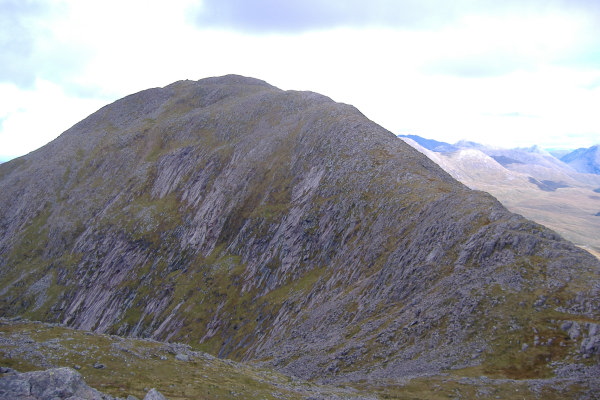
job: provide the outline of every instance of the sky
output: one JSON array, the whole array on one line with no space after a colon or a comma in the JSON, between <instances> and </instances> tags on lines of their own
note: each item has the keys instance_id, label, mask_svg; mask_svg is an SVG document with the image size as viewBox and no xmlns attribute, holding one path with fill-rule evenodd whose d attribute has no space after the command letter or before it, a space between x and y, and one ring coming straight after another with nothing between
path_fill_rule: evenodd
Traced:
<instances>
[{"instance_id":1,"label":"sky","mask_svg":"<svg viewBox=\"0 0 600 400\"><path fill-rule=\"evenodd\" d=\"M463 139L500 147L523 147L537 145L550 149L587 147L600 143L600 0L168 0L0 0L0 160L8 160L39 148L99 108L129 94L152 87L162 87L180 79L196 79L233 73L262 79L284 90L311 90L357 107L364 115L396 134L412 134L452 143Z\"/></svg>"}]
</instances>

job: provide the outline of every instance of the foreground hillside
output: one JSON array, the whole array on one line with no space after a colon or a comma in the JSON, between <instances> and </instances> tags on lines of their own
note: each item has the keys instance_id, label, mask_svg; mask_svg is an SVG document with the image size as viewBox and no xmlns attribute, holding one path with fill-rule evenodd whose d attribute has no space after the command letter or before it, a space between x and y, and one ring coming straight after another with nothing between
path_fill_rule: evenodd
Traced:
<instances>
[{"instance_id":1,"label":"foreground hillside","mask_svg":"<svg viewBox=\"0 0 600 400\"><path fill-rule=\"evenodd\" d=\"M82 375L90 386L116 398L125 398L131 395L141 399L154 387L169 400L216 399L339 399L360 400L393 399L432 400L454 398L481 399L532 399L561 400L567 398L593 399L600 390L600 383L589 381L589 375L600 371L579 365L564 372L565 376L546 379L496 379L481 375L477 369L451 371L442 375L429 376L383 384L375 382L356 382L350 385L325 386L315 384L246 363L239 363L229 360L221 360L205 353L194 351L187 345L96 334L70 329L60 326L20 321L0 320L0 366L11 367L19 371L42 370L53 373L51 368L64 367L72 368ZM2 398L3 381L0 373L0 398Z\"/></svg>"},{"instance_id":2,"label":"foreground hillside","mask_svg":"<svg viewBox=\"0 0 600 400\"><path fill-rule=\"evenodd\" d=\"M38 151L0 166L0 314L6 317L20 316L95 332L181 342L218 357L254 362L300 378L326 383L371 382L385 387L412 377L471 367L488 377L518 379L547 378L598 364L600 349L600 266L597 260L545 228L510 212L489 195L466 188L432 162L352 107L311 92L282 91L256 79L229 76L192 82L184 81L131 95L96 112Z\"/></svg>"},{"instance_id":3,"label":"foreground hillside","mask_svg":"<svg viewBox=\"0 0 600 400\"><path fill-rule=\"evenodd\" d=\"M22 371L61 367L73 368L81 374L89 385L111 395L123 398L132 395L142 399L150 388L156 388L170 400L185 399L232 399L240 397L254 399L300 399L312 396L330 398L338 397L349 398L366 398L355 389L319 386L267 370L216 358L205 353L193 351L189 346L176 343L164 343L148 340L137 340L74 330L59 326L21 321L0 320L0 365ZM2 382L0 377L0 398L2 398Z\"/></svg>"}]
</instances>

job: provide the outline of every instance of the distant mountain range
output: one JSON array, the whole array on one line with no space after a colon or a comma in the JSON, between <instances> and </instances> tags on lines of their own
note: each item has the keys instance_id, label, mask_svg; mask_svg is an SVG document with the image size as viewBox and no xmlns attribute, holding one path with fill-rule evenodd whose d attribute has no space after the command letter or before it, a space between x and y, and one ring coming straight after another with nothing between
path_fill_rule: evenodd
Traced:
<instances>
[{"instance_id":1,"label":"distant mountain range","mask_svg":"<svg viewBox=\"0 0 600 400\"><path fill-rule=\"evenodd\" d=\"M427 139L416 135L399 135L402 137L411 139L423 147L429 150L437 152L450 152L455 151L459 149L459 147L448 143L435 140L431 139Z\"/></svg>"},{"instance_id":2,"label":"distant mountain range","mask_svg":"<svg viewBox=\"0 0 600 400\"><path fill-rule=\"evenodd\" d=\"M600 175L589 171L598 171L598 146L576 150L565 155L559 159L538 146L527 148L501 149L464 141L452 144L427 139L414 135L399 136L434 161L454 177L472 188L487 191L496 197L510 209L556 230L565 237L597 254L600 252L600 219L597 215L600 210L600 198L597 193L600 186Z\"/></svg>"},{"instance_id":3,"label":"distant mountain range","mask_svg":"<svg viewBox=\"0 0 600 400\"><path fill-rule=\"evenodd\" d=\"M424 148L428 150L440 153L449 153L460 150L469 149L474 149L479 150L495 159L500 163L505 166L512 163L525 163L545 165L548 166L548 163L556 165L561 169L565 169L569 171L563 164L570 166L574 171L587 174L600 174L600 145L595 145L588 148L580 148L573 151L547 151L538 146L534 146L527 148L501 149L487 146L471 141L462 141L452 144L422 137L417 135L398 135L399 137L410 139ZM517 156L517 158L512 158L506 154ZM557 163L557 161L562 161L562 163ZM521 158L525 158L524 162Z\"/></svg>"}]
</instances>

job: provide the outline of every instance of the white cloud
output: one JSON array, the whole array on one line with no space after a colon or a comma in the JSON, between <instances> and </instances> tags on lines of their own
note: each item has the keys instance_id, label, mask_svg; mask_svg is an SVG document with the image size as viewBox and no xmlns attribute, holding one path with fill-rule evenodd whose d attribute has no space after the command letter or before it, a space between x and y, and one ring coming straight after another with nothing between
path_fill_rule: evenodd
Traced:
<instances>
[{"instance_id":1,"label":"white cloud","mask_svg":"<svg viewBox=\"0 0 600 400\"><path fill-rule=\"evenodd\" d=\"M0 118L3 122L0 133L0 160L9 159L17 155L25 154L36 149L55 138L59 134L89 114L105 104L102 100L76 98L68 95L60 86L47 81L37 80L31 90L23 90L9 84L0 84L0 90L3 94L0 98Z\"/></svg>"}]
</instances>

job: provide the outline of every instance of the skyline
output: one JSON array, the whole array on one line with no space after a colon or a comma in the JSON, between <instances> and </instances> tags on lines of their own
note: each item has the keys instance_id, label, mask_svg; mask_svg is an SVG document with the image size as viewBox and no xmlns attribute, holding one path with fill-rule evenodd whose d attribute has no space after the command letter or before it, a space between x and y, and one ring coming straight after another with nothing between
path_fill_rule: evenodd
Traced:
<instances>
[{"instance_id":1,"label":"skyline","mask_svg":"<svg viewBox=\"0 0 600 400\"><path fill-rule=\"evenodd\" d=\"M314 0L279 2L272 0L174 0L167 6L157 1L131 1L77 2L70 0L0 0L0 161L16 157L40 147L103 106L129 94L152 87L164 86L178 80L196 79L233 73L258 78L285 90L309 90L355 106L369 118L395 134L412 134L449 143L465 140L501 147L581 148L600 143L600 28L600 4L584 0L478 1L461 0L450 3L431 0L318 1Z\"/></svg>"}]
</instances>

